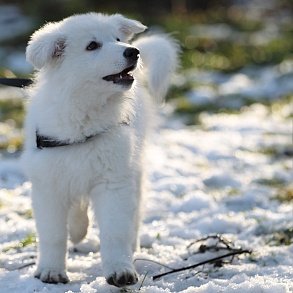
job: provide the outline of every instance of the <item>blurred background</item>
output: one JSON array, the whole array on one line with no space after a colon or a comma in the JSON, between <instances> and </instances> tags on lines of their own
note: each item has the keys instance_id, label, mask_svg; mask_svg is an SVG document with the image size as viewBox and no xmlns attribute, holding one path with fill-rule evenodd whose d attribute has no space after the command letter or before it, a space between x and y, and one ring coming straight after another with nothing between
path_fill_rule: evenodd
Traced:
<instances>
[{"instance_id":1,"label":"blurred background","mask_svg":"<svg viewBox=\"0 0 293 293\"><path fill-rule=\"evenodd\" d=\"M32 67L26 63L24 54L27 41L34 30L47 22L59 20L72 14L93 11L109 13L118 12L139 20L149 27L150 31L170 32L179 41L182 51L181 66L168 95L168 100L173 117L178 118L187 125L199 125L200 115L205 112L213 113L226 112L240 113L246 107L255 103L261 103L273 111L281 111L285 119L293 118L289 106L292 102L293 82L293 71L292 4L291 0L174 0L117 1L111 0L51 0L9 1L1 0L0 5L0 77L31 77ZM22 145L22 128L26 98L21 90L0 85L0 149L2 156L17 155Z\"/></svg>"}]
</instances>

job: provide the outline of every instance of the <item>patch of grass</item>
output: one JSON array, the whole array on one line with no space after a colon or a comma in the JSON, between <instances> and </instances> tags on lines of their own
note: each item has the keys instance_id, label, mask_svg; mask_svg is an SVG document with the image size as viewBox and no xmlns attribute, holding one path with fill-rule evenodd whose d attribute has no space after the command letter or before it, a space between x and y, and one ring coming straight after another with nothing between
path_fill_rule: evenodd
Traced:
<instances>
[{"instance_id":1,"label":"patch of grass","mask_svg":"<svg viewBox=\"0 0 293 293\"><path fill-rule=\"evenodd\" d=\"M273 232L273 234L268 237L267 244L268 244L272 246L280 246L285 245L287 246L292 244L293 242L293 228L289 228L282 230Z\"/></svg>"},{"instance_id":2,"label":"patch of grass","mask_svg":"<svg viewBox=\"0 0 293 293\"><path fill-rule=\"evenodd\" d=\"M292 119L293 117L293 111L291 106L293 105L293 95L291 94L278 98L280 99L266 103L272 115L276 115L281 116L286 119ZM293 79L293 74L292 77Z\"/></svg>"},{"instance_id":3,"label":"patch of grass","mask_svg":"<svg viewBox=\"0 0 293 293\"><path fill-rule=\"evenodd\" d=\"M284 157L292 157L293 155L293 149L291 145L272 145L270 146L266 146L258 150L259 153L273 157L277 158Z\"/></svg>"},{"instance_id":4,"label":"patch of grass","mask_svg":"<svg viewBox=\"0 0 293 293\"><path fill-rule=\"evenodd\" d=\"M0 99L0 134L1 138L0 145L0 151L6 151L9 153L14 153L22 148L23 142L23 138L21 133L21 129L23 126L23 122L25 113L24 108L24 102L20 99L10 99Z\"/></svg>"},{"instance_id":5,"label":"patch of grass","mask_svg":"<svg viewBox=\"0 0 293 293\"><path fill-rule=\"evenodd\" d=\"M255 181L256 183L270 187L282 187L286 184L285 180L284 180L280 178L260 178Z\"/></svg>"},{"instance_id":6,"label":"patch of grass","mask_svg":"<svg viewBox=\"0 0 293 293\"><path fill-rule=\"evenodd\" d=\"M159 233L157 233L156 238L156 240L160 241L161 239L161 234Z\"/></svg>"},{"instance_id":7,"label":"patch of grass","mask_svg":"<svg viewBox=\"0 0 293 293\"><path fill-rule=\"evenodd\" d=\"M175 86L171 86L171 87L167 95L167 99L170 100L183 97L186 93L187 92L191 91L194 86L194 82L192 82L184 81L184 83L180 85Z\"/></svg>"},{"instance_id":8,"label":"patch of grass","mask_svg":"<svg viewBox=\"0 0 293 293\"><path fill-rule=\"evenodd\" d=\"M2 151L3 150L8 152L9 153L14 153L17 151L21 150L23 145L23 137L21 136L15 136L11 137L6 137L6 140L1 141L0 144L0 151Z\"/></svg>"},{"instance_id":9,"label":"patch of grass","mask_svg":"<svg viewBox=\"0 0 293 293\"><path fill-rule=\"evenodd\" d=\"M184 15L169 15L161 20L162 25L168 32L178 32L175 36L179 41L182 46L182 64L183 68L190 68L195 67L210 70L218 70L226 72L233 72L242 68L250 64L262 65L271 64L276 64L292 56L293 41L291 37L291 28L283 24L278 25L279 32L274 38L262 43L256 43L254 33L258 32L261 33L264 28L264 22L261 20L255 20L248 17L243 12L239 11L230 12L224 9L214 7L214 9L203 12L199 11L195 13ZM204 36L197 34L197 25L212 25L216 26L224 24L235 33L236 38L229 38L216 39L208 35Z\"/></svg>"},{"instance_id":10,"label":"patch of grass","mask_svg":"<svg viewBox=\"0 0 293 293\"><path fill-rule=\"evenodd\" d=\"M240 108L235 108L227 106L219 105L222 102L218 102L203 104L197 104L193 103L185 96L181 96L180 98L176 99L175 98L172 102L175 107L175 113L180 115L184 115L184 119L182 120L186 121L187 126L188 125L192 125L196 124L197 125L202 124L202 122L200 118L200 114L204 112L214 113L237 114L241 113L242 109Z\"/></svg>"},{"instance_id":11,"label":"patch of grass","mask_svg":"<svg viewBox=\"0 0 293 293\"><path fill-rule=\"evenodd\" d=\"M242 109L237 109L230 107L226 107L218 105L218 103L214 103L198 104L193 103L187 98L186 97L182 97L182 98L177 100L174 102L176 106L176 112L178 113L193 114L199 114L203 112L221 113L234 114L239 114L241 110Z\"/></svg>"},{"instance_id":12,"label":"patch of grass","mask_svg":"<svg viewBox=\"0 0 293 293\"><path fill-rule=\"evenodd\" d=\"M9 120L14 122L16 126L16 127L21 128L23 124L24 116L24 104L22 100L18 99L0 99L0 121L4 122L5 121Z\"/></svg>"},{"instance_id":13,"label":"patch of grass","mask_svg":"<svg viewBox=\"0 0 293 293\"><path fill-rule=\"evenodd\" d=\"M34 233L30 233L23 239L18 243L14 245L9 246L3 249L3 252L8 252L10 250L14 250L12 249L18 250L31 245L35 245L36 243L36 234Z\"/></svg>"},{"instance_id":14,"label":"patch of grass","mask_svg":"<svg viewBox=\"0 0 293 293\"><path fill-rule=\"evenodd\" d=\"M33 213L32 209L28 209L28 210L22 212L18 212L19 215L26 219L32 219L33 217Z\"/></svg>"},{"instance_id":15,"label":"patch of grass","mask_svg":"<svg viewBox=\"0 0 293 293\"><path fill-rule=\"evenodd\" d=\"M281 202L288 203L289 203L293 202L293 185L292 185L282 188L278 189L276 194L273 198Z\"/></svg>"},{"instance_id":16,"label":"patch of grass","mask_svg":"<svg viewBox=\"0 0 293 293\"><path fill-rule=\"evenodd\" d=\"M36 237L35 233L30 233L32 234L27 235L27 237L20 241L19 246L21 247L25 247L29 245L32 245L36 243Z\"/></svg>"},{"instance_id":17,"label":"patch of grass","mask_svg":"<svg viewBox=\"0 0 293 293\"><path fill-rule=\"evenodd\" d=\"M202 112L216 113L237 114L241 113L244 109L257 103L260 103L268 108L268 115L272 115L289 120L293 118L293 110L290 111L290 106L293 102L293 95L288 95L280 96L277 100L273 100L266 97L257 97L254 99L248 96L238 94L219 96L215 101L211 102L208 101L204 104L197 104L193 102L188 98L188 94L191 90L196 91L197 87L201 85L194 82L186 81L186 83L176 87L172 87L168 95L169 99L174 106L176 113L188 115L188 121L192 122L189 124L197 124L198 120L197 116ZM269 155L270 153L285 156L292 156L293 152L293 147L289 145L287 146L280 146L280 149L276 149L269 147L258 151Z\"/></svg>"},{"instance_id":18,"label":"patch of grass","mask_svg":"<svg viewBox=\"0 0 293 293\"><path fill-rule=\"evenodd\" d=\"M236 188L232 188L227 191L227 195L232 197L235 196L239 195L240 194L240 190Z\"/></svg>"}]
</instances>

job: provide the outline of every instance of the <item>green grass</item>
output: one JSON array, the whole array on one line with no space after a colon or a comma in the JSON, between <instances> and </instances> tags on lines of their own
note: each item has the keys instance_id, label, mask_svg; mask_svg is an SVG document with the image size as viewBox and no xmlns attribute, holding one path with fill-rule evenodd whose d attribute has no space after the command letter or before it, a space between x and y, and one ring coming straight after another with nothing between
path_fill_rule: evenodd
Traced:
<instances>
[{"instance_id":1,"label":"green grass","mask_svg":"<svg viewBox=\"0 0 293 293\"><path fill-rule=\"evenodd\" d=\"M277 190L275 196L273 198L281 202L291 204L293 203L293 185L289 185L289 186L282 187Z\"/></svg>"},{"instance_id":2,"label":"green grass","mask_svg":"<svg viewBox=\"0 0 293 293\"><path fill-rule=\"evenodd\" d=\"M0 99L0 121L3 122L9 120L14 123L17 128L21 128L23 124L24 116L24 103L22 100L18 99Z\"/></svg>"},{"instance_id":3,"label":"green grass","mask_svg":"<svg viewBox=\"0 0 293 293\"><path fill-rule=\"evenodd\" d=\"M0 151L4 152L13 153L21 149L23 144L23 138L21 132L23 125L24 117L25 113L24 108L24 102L19 99L10 99L0 99L0 126L2 122L4 127L0 127L0 133L2 137L0 144Z\"/></svg>"},{"instance_id":4,"label":"green grass","mask_svg":"<svg viewBox=\"0 0 293 293\"><path fill-rule=\"evenodd\" d=\"M33 213L32 209L30 209L20 212L17 213L22 217L26 219L32 219L33 217Z\"/></svg>"},{"instance_id":5,"label":"green grass","mask_svg":"<svg viewBox=\"0 0 293 293\"><path fill-rule=\"evenodd\" d=\"M259 65L276 64L288 58L292 58L293 46L293 40L291 36L292 28L289 24L278 24L279 34L270 40L261 44L257 44L254 39L253 34L264 29L264 23L262 19L258 20L252 20L243 13L239 15L235 14L230 14L225 10L219 8L208 11L185 15L170 15L162 19L161 24L168 32L177 32L173 35L178 38L182 47L182 64L183 68L190 68L194 67L209 70L218 70L226 72L233 72L242 68L250 64ZM235 39L229 38L217 40L209 37L198 36L196 32L190 28L195 28L199 25L220 25L225 24L229 26L237 37Z\"/></svg>"},{"instance_id":6,"label":"green grass","mask_svg":"<svg viewBox=\"0 0 293 293\"><path fill-rule=\"evenodd\" d=\"M30 233L24 238L16 244L15 245L11 245L3 249L2 252L7 252L11 250L18 250L28 246L35 245L36 243L36 237L35 233Z\"/></svg>"},{"instance_id":7,"label":"green grass","mask_svg":"<svg viewBox=\"0 0 293 293\"><path fill-rule=\"evenodd\" d=\"M283 179L279 178L260 178L256 180L256 184L257 182L258 184L270 187L283 187L286 183Z\"/></svg>"},{"instance_id":8,"label":"green grass","mask_svg":"<svg viewBox=\"0 0 293 293\"><path fill-rule=\"evenodd\" d=\"M259 153L270 156L271 157L277 158L284 157L292 157L293 153L293 149L291 145L273 145L269 146L266 146L258 150Z\"/></svg>"},{"instance_id":9,"label":"green grass","mask_svg":"<svg viewBox=\"0 0 293 293\"><path fill-rule=\"evenodd\" d=\"M293 242L293 228L289 228L273 232L268 238L266 243L272 246L281 246L285 245L287 246L292 244Z\"/></svg>"}]
</instances>

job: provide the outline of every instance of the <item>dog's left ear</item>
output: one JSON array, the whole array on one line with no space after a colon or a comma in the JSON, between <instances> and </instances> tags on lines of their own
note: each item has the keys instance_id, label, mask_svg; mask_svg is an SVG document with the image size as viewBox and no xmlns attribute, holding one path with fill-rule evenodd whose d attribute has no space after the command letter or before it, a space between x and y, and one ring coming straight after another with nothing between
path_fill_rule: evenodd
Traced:
<instances>
[{"instance_id":1,"label":"dog's left ear","mask_svg":"<svg viewBox=\"0 0 293 293\"><path fill-rule=\"evenodd\" d=\"M115 14L117 15L114 15L114 18L117 24L118 24L119 30L125 37L128 41L129 40L134 36L134 34L140 33L146 30L148 28L138 21L126 18L123 16L119 14Z\"/></svg>"}]
</instances>

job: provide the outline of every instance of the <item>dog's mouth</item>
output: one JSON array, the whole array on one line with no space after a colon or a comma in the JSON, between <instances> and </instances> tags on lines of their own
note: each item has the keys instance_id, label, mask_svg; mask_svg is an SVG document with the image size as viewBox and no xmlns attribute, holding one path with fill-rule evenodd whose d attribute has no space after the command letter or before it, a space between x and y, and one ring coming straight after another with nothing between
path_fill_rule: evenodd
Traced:
<instances>
[{"instance_id":1,"label":"dog's mouth","mask_svg":"<svg viewBox=\"0 0 293 293\"><path fill-rule=\"evenodd\" d=\"M115 84L126 85L130 85L133 83L134 79L133 74L132 76L131 71L133 71L135 69L136 65L130 65L132 66L128 67L119 73L110 75L103 77L103 79L107 81L111 81Z\"/></svg>"}]
</instances>

